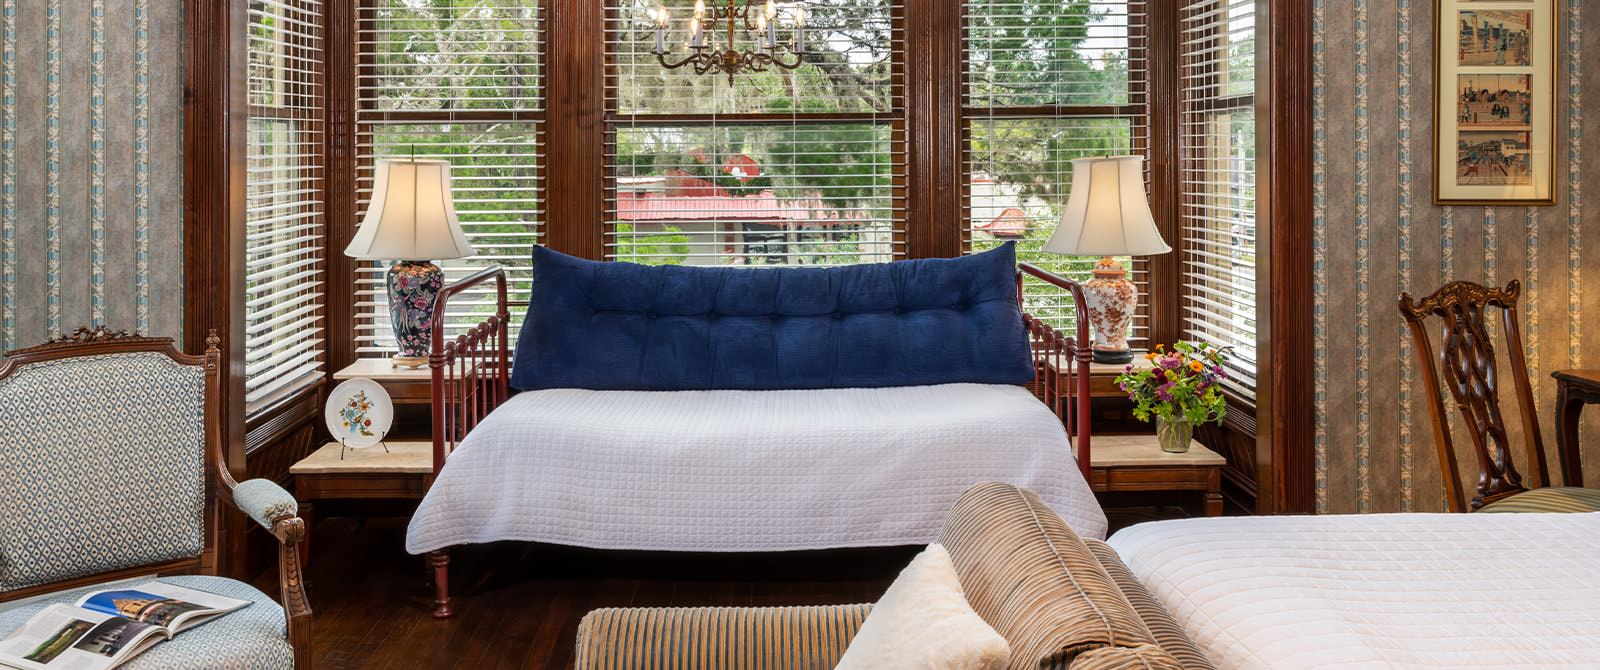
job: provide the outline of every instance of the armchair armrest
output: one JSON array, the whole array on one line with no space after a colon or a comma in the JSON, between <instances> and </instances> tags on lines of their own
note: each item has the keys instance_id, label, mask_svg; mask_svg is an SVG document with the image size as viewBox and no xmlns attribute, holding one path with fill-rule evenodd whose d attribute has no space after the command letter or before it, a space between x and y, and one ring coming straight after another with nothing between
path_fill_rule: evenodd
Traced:
<instances>
[{"instance_id":1,"label":"armchair armrest","mask_svg":"<svg viewBox=\"0 0 1600 670\"><path fill-rule=\"evenodd\" d=\"M298 513L297 501L286 491L276 483L266 479L257 478L239 483L233 490L233 500L237 507L265 528L277 534L275 526L278 520L295 517Z\"/></svg>"},{"instance_id":2,"label":"armchair armrest","mask_svg":"<svg viewBox=\"0 0 1600 670\"><path fill-rule=\"evenodd\" d=\"M298 504L294 497L277 484L267 479L253 479L240 483L234 483L230 474L222 468L222 497L269 531L280 542L278 560L280 599L286 617L286 632L294 654L296 668L306 669L312 667L311 609L305 593L299 547L305 537L306 529L304 521L298 517Z\"/></svg>"},{"instance_id":3,"label":"armchair armrest","mask_svg":"<svg viewBox=\"0 0 1600 670\"><path fill-rule=\"evenodd\" d=\"M613 670L647 665L665 670L697 670L755 668L833 668L871 610L871 604L756 608L628 608L595 610L584 617L578 629L575 670Z\"/></svg>"}]
</instances>

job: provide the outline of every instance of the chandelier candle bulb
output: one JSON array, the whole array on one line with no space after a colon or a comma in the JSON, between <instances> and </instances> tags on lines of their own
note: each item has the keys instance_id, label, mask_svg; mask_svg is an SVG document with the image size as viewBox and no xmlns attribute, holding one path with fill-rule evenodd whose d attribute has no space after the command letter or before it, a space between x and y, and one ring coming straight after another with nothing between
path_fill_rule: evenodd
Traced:
<instances>
[{"instance_id":1,"label":"chandelier candle bulb","mask_svg":"<svg viewBox=\"0 0 1600 670\"><path fill-rule=\"evenodd\" d=\"M666 35L666 28L668 24L668 12L664 6L656 10L652 10L652 18L656 21L655 38L655 46L654 53L658 55L666 53L665 43Z\"/></svg>"},{"instance_id":2,"label":"chandelier candle bulb","mask_svg":"<svg viewBox=\"0 0 1600 670\"><path fill-rule=\"evenodd\" d=\"M806 53L805 29L806 25L806 12L803 6L794 8L794 17L796 28L796 38L794 51L797 55Z\"/></svg>"}]
</instances>

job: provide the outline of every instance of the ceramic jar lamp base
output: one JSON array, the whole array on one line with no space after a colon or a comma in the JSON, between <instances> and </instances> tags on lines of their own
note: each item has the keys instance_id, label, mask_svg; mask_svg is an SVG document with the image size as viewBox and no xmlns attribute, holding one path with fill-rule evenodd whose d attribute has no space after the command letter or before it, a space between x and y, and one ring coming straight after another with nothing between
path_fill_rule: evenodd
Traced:
<instances>
[{"instance_id":1,"label":"ceramic jar lamp base","mask_svg":"<svg viewBox=\"0 0 1600 670\"><path fill-rule=\"evenodd\" d=\"M1132 362L1133 356L1127 340L1134 308L1137 304L1138 292L1136 286L1127 277L1126 268L1113 257L1105 257L1099 261L1093 271L1093 278L1084 285L1085 300L1093 330L1092 354L1094 362L1105 364L1122 364Z\"/></svg>"},{"instance_id":2,"label":"ceramic jar lamp base","mask_svg":"<svg viewBox=\"0 0 1600 670\"><path fill-rule=\"evenodd\" d=\"M431 336L435 298L443 286L443 273L438 266L428 261L409 261L401 260L390 267L387 276L391 321L399 352L390 359L394 367L419 368L427 365L431 346Z\"/></svg>"}]
</instances>

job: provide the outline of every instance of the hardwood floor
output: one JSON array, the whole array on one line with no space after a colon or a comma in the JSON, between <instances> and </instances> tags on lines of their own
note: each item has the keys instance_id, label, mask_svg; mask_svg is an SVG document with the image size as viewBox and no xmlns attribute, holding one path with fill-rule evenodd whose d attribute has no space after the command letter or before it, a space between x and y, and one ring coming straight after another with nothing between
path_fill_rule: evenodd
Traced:
<instances>
[{"instance_id":1,"label":"hardwood floor","mask_svg":"<svg viewBox=\"0 0 1600 670\"><path fill-rule=\"evenodd\" d=\"M456 615L443 622L430 618L431 594L421 559L403 552L404 519L374 518L364 524L349 518L336 518L317 525L315 553L308 571L309 597L314 611L315 661L318 670L369 668L447 668L485 670L504 668L571 668L576 629L583 614L595 608L625 606L756 606L874 602L918 550L914 547L766 555L670 555L595 551L527 544L487 545L453 553L452 574ZM255 584L270 594L275 590L275 573Z\"/></svg>"}]
</instances>

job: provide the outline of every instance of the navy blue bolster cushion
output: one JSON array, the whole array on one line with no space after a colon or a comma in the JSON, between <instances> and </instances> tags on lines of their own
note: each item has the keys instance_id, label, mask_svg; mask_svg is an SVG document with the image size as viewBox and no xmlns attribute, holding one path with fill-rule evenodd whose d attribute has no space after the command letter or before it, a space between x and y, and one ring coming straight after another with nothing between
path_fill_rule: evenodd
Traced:
<instances>
[{"instance_id":1,"label":"navy blue bolster cushion","mask_svg":"<svg viewBox=\"0 0 1600 670\"><path fill-rule=\"evenodd\" d=\"M903 386L961 383L1025 384L1033 377L1033 365L1018 303L1014 247L1008 246L957 259L926 259L830 268L763 268L656 266L583 260L537 246L534 252L535 276L528 310L517 344L511 385L520 390L559 388L618 390L806 389Z\"/></svg>"}]
</instances>

